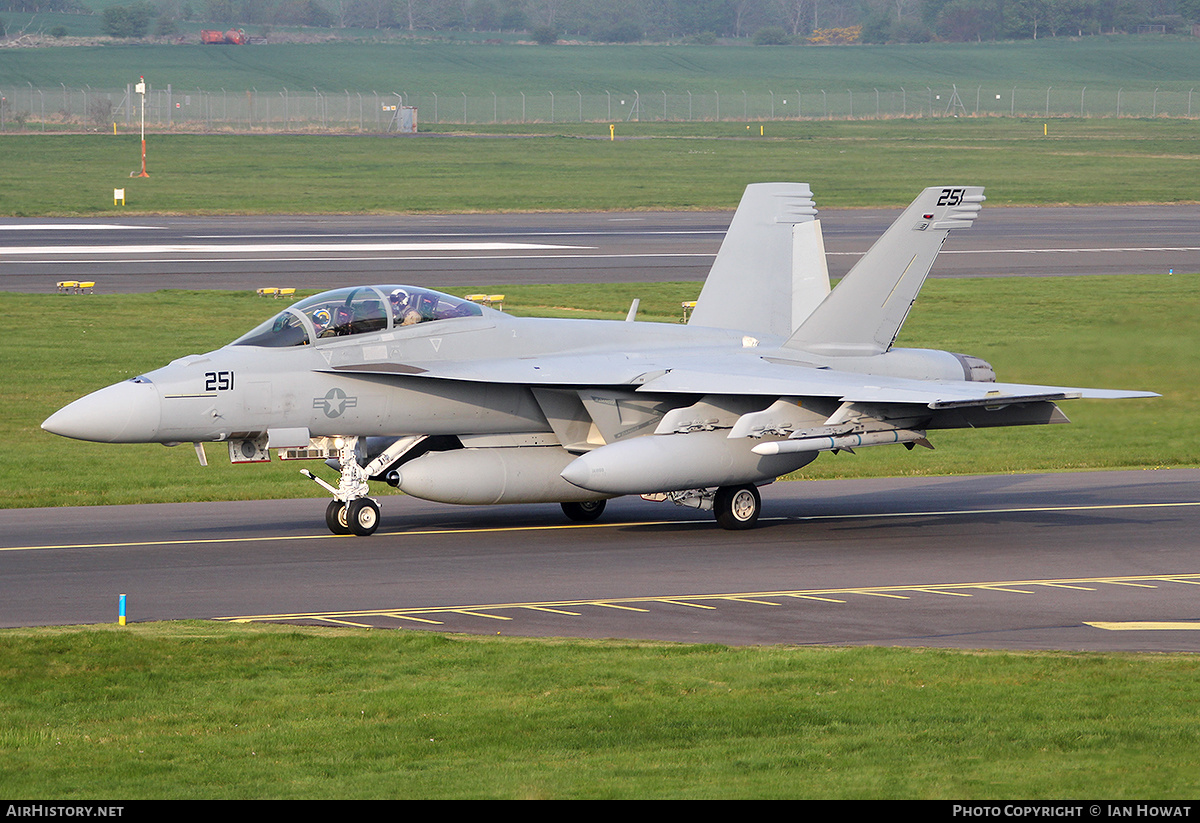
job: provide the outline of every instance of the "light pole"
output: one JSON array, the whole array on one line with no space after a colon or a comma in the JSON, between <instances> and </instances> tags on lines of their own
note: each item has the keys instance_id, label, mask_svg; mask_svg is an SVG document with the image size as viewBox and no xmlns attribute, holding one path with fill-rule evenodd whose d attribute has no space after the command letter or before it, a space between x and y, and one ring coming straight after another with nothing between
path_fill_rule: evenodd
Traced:
<instances>
[{"instance_id":1,"label":"light pole","mask_svg":"<svg viewBox=\"0 0 1200 823\"><path fill-rule=\"evenodd\" d=\"M144 178L149 177L146 167L146 144L144 128L145 120L145 99L146 85L143 77L140 77L135 89L141 98L141 170L138 176Z\"/></svg>"}]
</instances>

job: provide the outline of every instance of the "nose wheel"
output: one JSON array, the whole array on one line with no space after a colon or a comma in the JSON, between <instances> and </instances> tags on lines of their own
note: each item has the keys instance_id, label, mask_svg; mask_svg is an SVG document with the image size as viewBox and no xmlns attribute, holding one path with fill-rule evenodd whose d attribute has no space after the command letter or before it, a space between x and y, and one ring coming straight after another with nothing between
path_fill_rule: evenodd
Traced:
<instances>
[{"instance_id":1,"label":"nose wheel","mask_svg":"<svg viewBox=\"0 0 1200 823\"><path fill-rule=\"evenodd\" d=\"M371 498L362 498L352 501L346 507L346 518L351 532L358 536L367 536L375 532L379 524L379 506Z\"/></svg>"},{"instance_id":2,"label":"nose wheel","mask_svg":"<svg viewBox=\"0 0 1200 823\"><path fill-rule=\"evenodd\" d=\"M349 523L347 516L347 507L345 503L337 499L330 501L326 511L325 519L327 526L331 532L336 535L346 535L351 534Z\"/></svg>"},{"instance_id":3,"label":"nose wheel","mask_svg":"<svg viewBox=\"0 0 1200 823\"><path fill-rule=\"evenodd\" d=\"M369 536L375 532L380 522L380 510L378 504L370 498L359 498L347 504L339 500L332 500L327 507L325 517L328 528L334 535L344 535Z\"/></svg>"}]
</instances>

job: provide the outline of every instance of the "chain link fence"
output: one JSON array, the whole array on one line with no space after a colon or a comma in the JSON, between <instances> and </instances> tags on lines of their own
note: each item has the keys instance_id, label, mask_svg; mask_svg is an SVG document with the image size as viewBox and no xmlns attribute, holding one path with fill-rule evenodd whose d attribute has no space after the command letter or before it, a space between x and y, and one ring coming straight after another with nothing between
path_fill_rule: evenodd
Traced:
<instances>
[{"instance_id":1,"label":"chain link fence","mask_svg":"<svg viewBox=\"0 0 1200 823\"><path fill-rule=\"evenodd\" d=\"M735 93L684 91L608 91L599 93L532 91L513 94L452 94L405 90L382 92L299 90L210 90L148 87L144 99L145 124L148 129L188 131L378 133L414 131L418 114L421 125L472 125L529 123L758 121L975 116L1045 117L1200 117L1200 100L1191 89L1089 89L1085 87L1006 88L949 85L881 89L795 89ZM138 127L142 121L142 98L133 89L39 88L27 83L25 87L0 87L0 132Z\"/></svg>"}]
</instances>

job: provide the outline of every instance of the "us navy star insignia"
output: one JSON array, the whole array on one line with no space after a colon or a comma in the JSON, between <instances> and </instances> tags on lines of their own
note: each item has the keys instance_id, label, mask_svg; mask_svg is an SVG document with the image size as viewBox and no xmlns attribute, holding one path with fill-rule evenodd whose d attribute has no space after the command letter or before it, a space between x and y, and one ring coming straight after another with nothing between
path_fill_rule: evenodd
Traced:
<instances>
[{"instance_id":1,"label":"us navy star insignia","mask_svg":"<svg viewBox=\"0 0 1200 823\"><path fill-rule=\"evenodd\" d=\"M330 418L340 417L346 409L356 407L357 403L357 397L349 396L340 388L331 388L324 397L313 398L313 407L322 409L325 415Z\"/></svg>"}]
</instances>

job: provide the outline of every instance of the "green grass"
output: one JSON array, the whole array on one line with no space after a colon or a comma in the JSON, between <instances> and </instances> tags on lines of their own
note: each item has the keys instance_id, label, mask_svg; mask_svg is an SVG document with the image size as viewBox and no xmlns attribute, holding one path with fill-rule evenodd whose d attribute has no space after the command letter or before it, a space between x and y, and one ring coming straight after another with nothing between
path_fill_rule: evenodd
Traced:
<instances>
[{"instance_id":1,"label":"green grass","mask_svg":"<svg viewBox=\"0 0 1200 823\"><path fill-rule=\"evenodd\" d=\"M454 43L342 42L221 48L198 44L200 24L181 26L180 34L193 39L188 45L122 44L0 51L0 89L33 87L122 88L142 74L156 88L194 89L274 92L290 89L416 94L473 95L560 92L612 93L719 92L723 95L789 91L801 85L806 92L908 88L909 92L955 83L964 92L979 85L1003 88L1087 87L1096 91L1138 87L1186 92L1200 74L1200 57L1191 38L1123 37L1050 38L1014 43L941 43L887 46L764 48L749 46L677 46L611 45L539 47L515 45L474 46ZM95 33L94 18L67 18L45 18L45 29L61 23L73 34ZM12 30L26 24L22 16L4 14Z\"/></svg>"},{"instance_id":2,"label":"green grass","mask_svg":"<svg viewBox=\"0 0 1200 823\"><path fill-rule=\"evenodd\" d=\"M1200 433L1193 423L1200 412L1200 320L1193 308L1200 275L1164 275L1030 279L930 280L898 344L971 353L991 361L1003 381L1151 390L1164 396L1153 400L1064 402L1074 425L933 433L936 451L876 448L822 457L801 473L807 479L1197 466L1200 461ZM209 444L210 467L200 468L191 447L90 444L43 433L39 423L53 411L85 393L166 364L175 357L220 347L280 308L277 303L247 293L169 292L134 295L2 295L11 316L39 318L39 335L0 349L0 405L8 411L0 420L0 439L23 446L0 453L0 506L14 507L302 497L315 492L293 465L230 466L221 444ZM496 286L486 291L506 294L506 310L519 314L622 318L634 296L642 299L641 319L678 322L679 302L697 297L697 283L587 286ZM204 318L203 322L163 325L162 317Z\"/></svg>"},{"instance_id":3,"label":"green grass","mask_svg":"<svg viewBox=\"0 0 1200 823\"><path fill-rule=\"evenodd\" d=\"M1196 727L1198 665L1195 655L975 652L900 649L762 648L445 636L439 634L179 623L115 628L0 631L0 783L10 797L75 801L88 799L339 798L903 798L942 799L1195 798L1200 790L1200 741Z\"/></svg>"},{"instance_id":4,"label":"green grass","mask_svg":"<svg viewBox=\"0 0 1200 823\"><path fill-rule=\"evenodd\" d=\"M1051 123L1049 136L1042 136L1042 122L1003 118L852 123L833 122L768 124L765 138L739 124L621 124L618 135L637 139L609 141L607 125L528 126L522 132L539 136L507 140L464 137L153 135L148 138L148 179L130 178L141 162L137 133L78 135L17 134L0 138L5 157L5 192L0 212L10 216L265 213L368 213L660 209L733 209L747 184L771 179L810 182L822 208L908 204L915 192L935 181L985 184L992 204L1195 202L1200 153L1195 124L1185 120L1062 120ZM126 189L126 206L113 205L113 188Z\"/></svg>"}]
</instances>

